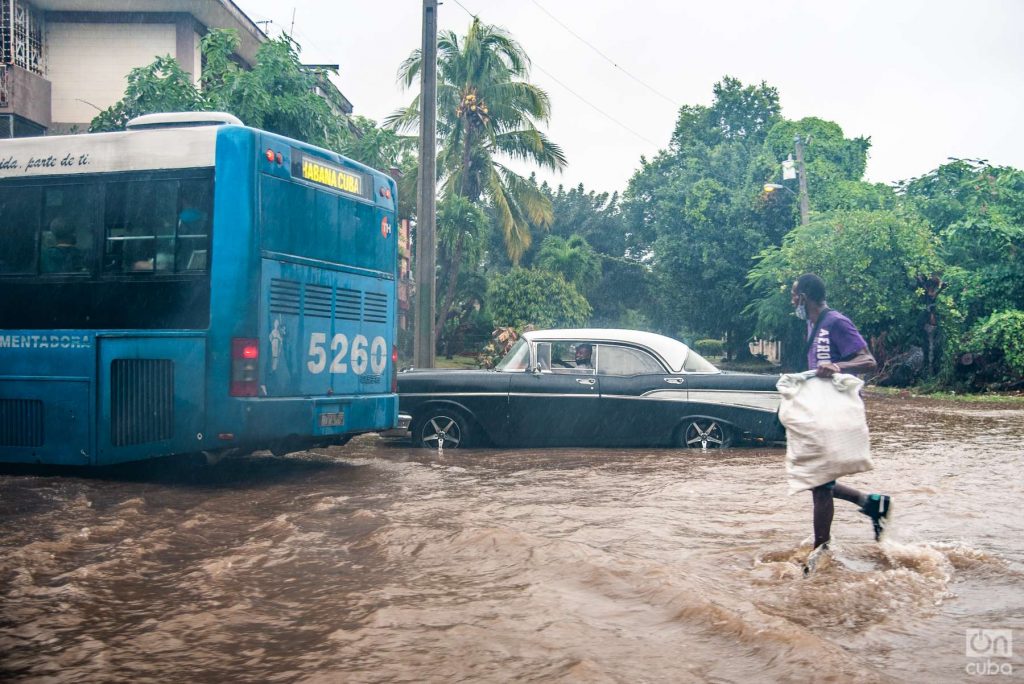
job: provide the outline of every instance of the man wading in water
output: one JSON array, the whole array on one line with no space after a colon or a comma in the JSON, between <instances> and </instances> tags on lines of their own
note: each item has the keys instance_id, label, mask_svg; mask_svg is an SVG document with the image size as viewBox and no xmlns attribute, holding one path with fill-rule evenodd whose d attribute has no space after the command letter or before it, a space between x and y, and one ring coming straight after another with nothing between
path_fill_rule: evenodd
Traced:
<instances>
[{"instance_id":1,"label":"man wading in water","mask_svg":"<svg viewBox=\"0 0 1024 684\"><path fill-rule=\"evenodd\" d=\"M825 298L825 283L818 275L810 273L801 276L794 282L791 292L791 300L798 318L807 321L807 370L816 370L816 377L830 378L837 373L861 373L876 369L877 363L855 325L844 315L828 308ZM834 511L834 497L858 504L861 512L871 518L876 541L882 537L891 509L891 497L881 494L864 494L834 480L812 489L813 502L814 548L805 571L813 569L819 553L827 551Z\"/></svg>"}]
</instances>

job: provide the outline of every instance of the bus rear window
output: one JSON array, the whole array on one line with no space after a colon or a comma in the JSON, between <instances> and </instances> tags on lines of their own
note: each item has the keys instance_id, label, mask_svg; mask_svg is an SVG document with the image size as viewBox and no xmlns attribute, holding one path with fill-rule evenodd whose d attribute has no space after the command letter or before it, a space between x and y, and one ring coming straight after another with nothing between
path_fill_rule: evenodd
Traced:
<instances>
[{"instance_id":1,"label":"bus rear window","mask_svg":"<svg viewBox=\"0 0 1024 684\"><path fill-rule=\"evenodd\" d=\"M0 191L0 274L17 274L34 273L36 269L36 243L39 231L41 201L41 189L37 187L24 188L2 187Z\"/></svg>"},{"instance_id":2,"label":"bus rear window","mask_svg":"<svg viewBox=\"0 0 1024 684\"><path fill-rule=\"evenodd\" d=\"M196 180L118 181L107 185L103 270L109 273L157 272L168 273L206 270L212 205L210 183Z\"/></svg>"},{"instance_id":3,"label":"bus rear window","mask_svg":"<svg viewBox=\"0 0 1024 684\"><path fill-rule=\"evenodd\" d=\"M210 248L212 231L213 171L184 170L81 175L73 177L39 178L0 182L0 329L108 328L113 329L203 329L209 326L210 296Z\"/></svg>"},{"instance_id":4,"label":"bus rear window","mask_svg":"<svg viewBox=\"0 0 1024 684\"><path fill-rule=\"evenodd\" d=\"M133 273L179 273L207 271L212 215L212 179L208 176L201 178L164 178L126 174L110 178L84 176L69 182L0 185L0 275L40 276L115 275Z\"/></svg>"}]
</instances>

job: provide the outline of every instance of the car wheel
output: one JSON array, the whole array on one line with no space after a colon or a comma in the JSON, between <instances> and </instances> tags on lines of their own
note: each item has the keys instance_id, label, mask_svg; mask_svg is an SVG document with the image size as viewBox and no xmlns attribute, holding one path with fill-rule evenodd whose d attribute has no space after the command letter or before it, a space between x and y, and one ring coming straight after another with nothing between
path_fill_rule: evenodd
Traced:
<instances>
[{"instance_id":1,"label":"car wheel","mask_svg":"<svg viewBox=\"0 0 1024 684\"><path fill-rule=\"evenodd\" d=\"M732 436L730 428L717 420L700 418L701 419L687 419L679 429L679 446L686 448L699 448L703 449L720 448L726 448L732 444Z\"/></svg>"},{"instance_id":2,"label":"car wheel","mask_svg":"<svg viewBox=\"0 0 1024 684\"><path fill-rule=\"evenodd\" d=\"M465 448L470 445L471 435L471 428L469 422L459 411L442 408L432 410L417 420L412 430L413 446L422 448L437 449L442 442L444 449Z\"/></svg>"}]
</instances>

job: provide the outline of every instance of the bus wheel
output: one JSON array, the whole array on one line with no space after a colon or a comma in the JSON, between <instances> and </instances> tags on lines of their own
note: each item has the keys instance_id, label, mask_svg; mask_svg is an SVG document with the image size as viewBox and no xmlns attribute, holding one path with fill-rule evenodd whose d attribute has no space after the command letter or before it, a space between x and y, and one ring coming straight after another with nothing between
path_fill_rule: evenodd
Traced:
<instances>
[{"instance_id":1,"label":"bus wheel","mask_svg":"<svg viewBox=\"0 0 1024 684\"><path fill-rule=\"evenodd\" d=\"M207 466L215 466L227 459L233 459L242 458L251 454L251 450L247 450L240 448L227 448L215 451L207 450L200 452L203 460Z\"/></svg>"},{"instance_id":2,"label":"bus wheel","mask_svg":"<svg viewBox=\"0 0 1024 684\"><path fill-rule=\"evenodd\" d=\"M470 445L472 434L472 429L468 420L461 412L451 409L441 408L431 410L416 420L412 430L413 446L420 448L438 449L440 447L451 449L458 448L465 448Z\"/></svg>"},{"instance_id":3,"label":"bus wheel","mask_svg":"<svg viewBox=\"0 0 1024 684\"><path fill-rule=\"evenodd\" d=\"M268 448L272 455L279 458L305 449L306 445L301 441L297 435L291 435L280 440L276 440L269 445Z\"/></svg>"}]
</instances>

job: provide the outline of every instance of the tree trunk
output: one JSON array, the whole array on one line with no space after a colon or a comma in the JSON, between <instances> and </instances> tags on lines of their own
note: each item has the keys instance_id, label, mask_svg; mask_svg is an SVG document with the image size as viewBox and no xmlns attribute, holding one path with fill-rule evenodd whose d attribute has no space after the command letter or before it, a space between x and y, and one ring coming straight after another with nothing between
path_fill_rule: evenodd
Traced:
<instances>
[{"instance_id":1,"label":"tree trunk","mask_svg":"<svg viewBox=\"0 0 1024 684\"><path fill-rule=\"evenodd\" d=\"M460 271L464 232L460 230L457 238L454 253L450 265L450 272L445 295L437 317L435 328L435 344L440 340L444 325L454 301L457 287L457 279ZM460 186L460 193L462 197L466 197L465 191L470 168L472 137L471 128L467 127L462 162L462 176Z\"/></svg>"},{"instance_id":2,"label":"tree trunk","mask_svg":"<svg viewBox=\"0 0 1024 684\"><path fill-rule=\"evenodd\" d=\"M435 341L440 341L445 321L447 320L448 314L454 302L456 292L457 280L459 274L463 244L463 234L461 230L456 241L455 251L451 260L449 277L442 305L439 310L435 328Z\"/></svg>"}]
</instances>

